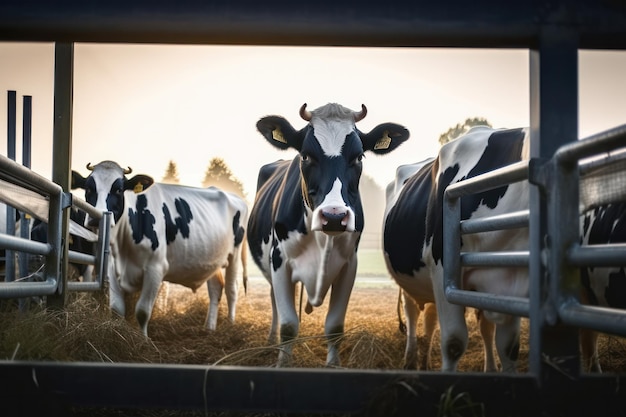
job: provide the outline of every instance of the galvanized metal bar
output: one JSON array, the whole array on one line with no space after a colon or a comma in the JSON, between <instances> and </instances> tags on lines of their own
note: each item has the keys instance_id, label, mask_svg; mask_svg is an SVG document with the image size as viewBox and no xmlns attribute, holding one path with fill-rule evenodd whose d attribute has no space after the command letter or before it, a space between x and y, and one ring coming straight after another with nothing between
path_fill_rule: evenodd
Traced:
<instances>
[{"instance_id":1,"label":"galvanized metal bar","mask_svg":"<svg viewBox=\"0 0 626 417\"><path fill-rule=\"evenodd\" d=\"M528 178L528 161L522 161L470 178L449 185L446 189L445 193L447 199L457 198L482 192L506 185L525 180Z\"/></svg>"},{"instance_id":2,"label":"galvanized metal bar","mask_svg":"<svg viewBox=\"0 0 626 417\"><path fill-rule=\"evenodd\" d=\"M500 252L461 252L461 264L464 266L487 267L494 267L498 266L509 267L528 267L529 257L529 251L523 251L515 252L511 251L504 251Z\"/></svg>"},{"instance_id":3,"label":"galvanized metal bar","mask_svg":"<svg viewBox=\"0 0 626 417\"><path fill-rule=\"evenodd\" d=\"M12 249L18 251L22 251L26 252L45 256L49 255L52 250L51 245L44 243L33 241L19 237L10 235L0 234L0 247Z\"/></svg>"},{"instance_id":4,"label":"galvanized metal bar","mask_svg":"<svg viewBox=\"0 0 626 417\"><path fill-rule=\"evenodd\" d=\"M569 249L566 254L567 262L573 266L582 267L621 267L626 265L626 243L615 243L617 244L595 245L581 246L576 244Z\"/></svg>"},{"instance_id":5,"label":"galvanized metal bar","mask_svg":"<svg viewBox=\"0 0 626 417\"><path fill-rule=\"evenodd\" d=\"M62 188L57 184L29 169L11 160L3 155L0 155L0 171L3 176L8 176L12 179L20 179L20 183L29 183L31 188L39 192L43 195L58 195L63 192Z\"/></svg>"},{"instance_id":6,"label":"galvanized metal bar","mask_svg":"<svg viewBox=\"0 0 626 417\"><path fill-rule=\"evenodd\" d=\"M579 160L613 150L624 146L626 142L626 124L613 128L590 136L581 140L576 141L560 147L554 156L557 164L561 165L577 163Z\"/></svg>"},{"instance_id":7,"label":"galvanized metal bar","mask_svg":"<svg viewBox=\"0 0 626 417\"><path fill-rule=\"evenodd\" d=\"M460 229L462 234L468 234L511 229L528 227L529 217L529 210L522 210L520 211L493 216L475 219L462 220L460 224Z\"/></svg>"},{"instance_id":8,"label":"galvanized metal bar","mask_svg":"<svg viewBox=\"0 0 626 417\"><path fill-rule=\"evenodd\" d=\"M593 329L600 332L626 337L626 311L621 309L609 308L587 305L582 305L576 302L563 304L559 310L559 316L562 321L569 325L584 328Z\"/></svg>"},{"instance_id":9,"label":"galvanized metal bar","mask_svg":"<svg viewBox=\"0 0 626 417\"><path fill-rule=\"evenodd\" d=\"M463 290L455 288L446 288L445 292L446 298L449 302L479 309L513 315L527 317L529 316L529 300L526 298L507 296L471 291Z\"/></svg>"}]
</instances>

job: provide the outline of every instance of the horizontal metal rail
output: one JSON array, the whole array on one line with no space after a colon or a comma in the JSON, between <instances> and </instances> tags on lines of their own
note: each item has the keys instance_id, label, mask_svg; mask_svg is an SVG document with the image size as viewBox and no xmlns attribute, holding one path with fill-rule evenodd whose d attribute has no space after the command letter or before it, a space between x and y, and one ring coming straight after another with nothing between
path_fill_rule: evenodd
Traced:
<instances>
[{"instance_id":1,"label":"horizontal metal rail","mask_svg":"<svg viewBox=\"0 0 626 417\"><path fill-rule=\"evenodd\" d=\"M575 246L569 249L567 253L567 262L572 265L582 267L613 267L626 266L626 243L616 244Z\"/></svg>"},{"instance_id":2,"label":"horizontal metal rail","mask_svg":"<svg viewBox=\"0 0 626 417\"><path fill-rule=\"evenodd\" d=\"M475 219L461 220L460 225L462 235L463 234L468 234L486 232L500 230L520 228L528 227L529 221L529 210L521 210L521 211L482 218Z\"/></svg>"},{"instance_id":3,"label":"horizontal metal rail","mask_svg":"<svg viewBox=\"0 0 626 417\"><path fill-rule=\"evenodd\" d=\"M593 329L597 331L616 335L626 337L626 310L587 305L582 305L574 300L569 303L565 304L558 310L560 319L567 325L584 328Z\"/></svg>"}]
</instances>

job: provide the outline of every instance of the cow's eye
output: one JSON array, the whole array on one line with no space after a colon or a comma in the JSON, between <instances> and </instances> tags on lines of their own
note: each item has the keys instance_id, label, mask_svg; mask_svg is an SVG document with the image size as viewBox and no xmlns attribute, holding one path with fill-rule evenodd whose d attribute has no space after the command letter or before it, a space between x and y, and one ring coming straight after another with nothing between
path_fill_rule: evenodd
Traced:
<instances>
[{"instance_id":1,"label":"cow's eye","mask_svg":"<svg viewBox=\"0 0 626 417\"><path fill-rule=\"evenodd\" d=\"M301 156L301 160L304 162L308 161L310 159L309 155L305 154L302 154Z\"/></svg>"},{"instance_id":2,"label":"cow's eye","mask_svg":"<svg viewBox=\"0 0 626 417\"><path fill-rule=\"evenodd\" d=\"M351 164L354 165L360 163L361 163L365 156L364 154L361 154L352 160Z\"/></svg>"}]
</instances>

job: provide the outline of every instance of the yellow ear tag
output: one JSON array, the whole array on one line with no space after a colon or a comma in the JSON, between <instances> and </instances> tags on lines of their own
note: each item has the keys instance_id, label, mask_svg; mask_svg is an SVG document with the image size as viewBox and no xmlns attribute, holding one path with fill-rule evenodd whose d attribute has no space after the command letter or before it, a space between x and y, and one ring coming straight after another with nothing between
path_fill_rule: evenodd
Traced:
<instances>
[{"instance_id":1,"label":"yellow ear tag","mask_svg":"<svg viewBox=\"0 0 626 417\"><path fill-rule=\"evenodd\" d=\"M143 184L141 183L137 183L134 187L133 189L134 193L139 193L143 191Z\"/></svg>"},{"instance_id":2,"label":"yellow ear tag","mask_svg":"<svg viewBox=\"0 0 626 417\"><path fill-rule=\"evenodd\" d=\"M281 142L286 144L287 142L284 138L282 132L279 127L276 127L272 132L272 136L274 140Z\"/></svg>"},{"instance_id":3,"label":"yellow ear tag","mask_svg":"<svg viewBox=\"0 0 626 417\"><path fill-rule=\"evenodd\" d=\"M391 141L391 139L388 133L388 131L384 131L382 138L380 138L377 142L374 147L374 150L383 149L388 149L390 145Z\"/></svg>"}]
</instances>

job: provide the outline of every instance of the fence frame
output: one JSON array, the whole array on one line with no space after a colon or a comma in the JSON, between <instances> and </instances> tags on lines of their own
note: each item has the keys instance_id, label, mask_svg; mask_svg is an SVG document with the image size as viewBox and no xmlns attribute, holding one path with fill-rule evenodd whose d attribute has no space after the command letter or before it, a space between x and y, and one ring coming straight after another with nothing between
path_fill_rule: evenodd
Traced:
<instances>
[{"instance_id":1,"label":"fence frame","mask_svg":"<svg viewBox=\"0 0 626 417\"><path fill-rule=\"evenodd\" d=\"M52 2L38 0L24 4L17 2L0 4L0 40L55 42L58 77L55 73L55 118L65 125L54 138L55 153L61 158L54 180L64 187L69 175L71 140L71 90L74 42L145 42L154 43L419 47L520 48L529 49L531 156L540 163L551 159L558 148L577 139L578 68L577 59L579 49L626 49L626 9L619 2L587 0L542 0L535 2L479 2L407 0L379 3L322 1L316 3L235 1L231 2L182 0L177 2L85 2L78 0ZM570 414L622 414L626 406L626 378L622 375L579 375L577 329L556 321L546 276L561 261L562 251L551 251L548 265L541 264L540 254L546 249L543 238L556 223L546 198L539 186L532 186L529 216L530 240L529 264L531 279L530 295L531 352L529 373L515 376L453 373L262 369L178 365L88 364L1 361L0 393L25 392L55 404L120 407L325 413L332 412L360 413L381 393L393 391L397 410L406 412L427 409L452 387L469 394L474 401L485 401L487 415ZM545 359L557 357L564 358L558 367L547 366Z\"/></svg>"}]
</instances>

